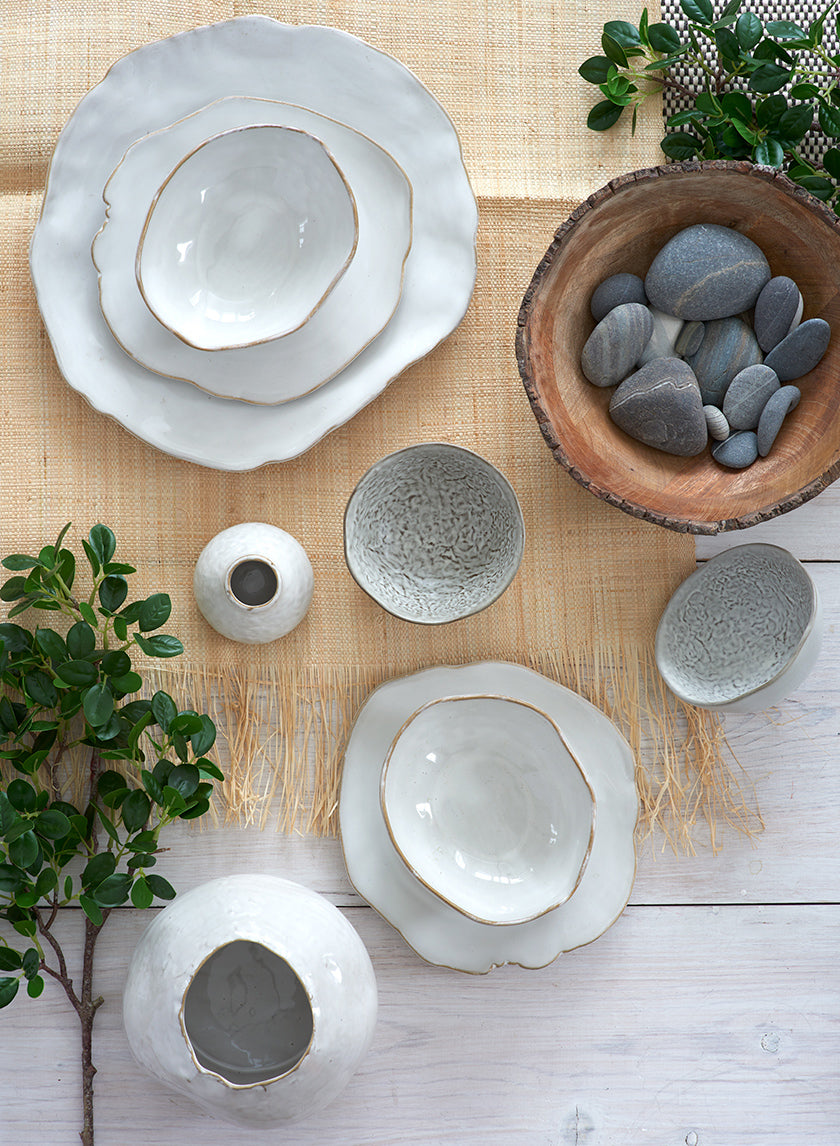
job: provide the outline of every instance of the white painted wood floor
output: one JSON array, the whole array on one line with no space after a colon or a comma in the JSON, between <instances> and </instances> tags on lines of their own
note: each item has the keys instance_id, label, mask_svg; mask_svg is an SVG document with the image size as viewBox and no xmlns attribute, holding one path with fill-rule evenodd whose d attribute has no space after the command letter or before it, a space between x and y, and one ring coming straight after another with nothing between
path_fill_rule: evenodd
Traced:
<instances>
[{"instance_id":1,"label":"white painted wood floor","mask_svg":"<svg viewBox=\"0 0 840 1146\"><path fill-rule=\"evenodd\" d=\"M801 509L755 529L697 542L698 558L750 540L775 541L808 562L827 607L823 652L811 679L783 705L766 713L727 718L729 740L754 784L767 829L754 842L727 834L722 854L684 858L643 852L630 906L606 936L536 972L508 966L480 978L429 967L349 888L337 843L230 829L180 836L158 870L174 877L180 890L217 875L258 870L273 871L325 893L357 927L371 954L380 988L380 1015L373 1048L345 1092L318 1118L284 1130L254 1132L230 1128L151 1080L133 1064L121 1027L120 997L127 961L150 915L127 910L102 933L95 987L106 998L95 1027L97 1146L226 1146L230 1143L338 1146L837 1146L840 1141L840 692L840 483ZM49 984L40 1001L19 1000L0 1017L0 1146L73 1146L79 1125L78 1028L58 989ZM67 911L64 926L72 952L78 955L79 914Z\"/></svg>"}]
</instances>

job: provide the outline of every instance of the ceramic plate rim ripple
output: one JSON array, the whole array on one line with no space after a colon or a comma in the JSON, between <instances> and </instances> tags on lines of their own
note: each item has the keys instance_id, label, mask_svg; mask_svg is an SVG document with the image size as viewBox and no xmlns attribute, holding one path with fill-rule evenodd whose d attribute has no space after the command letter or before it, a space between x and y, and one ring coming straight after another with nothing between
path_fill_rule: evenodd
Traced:
<instances>
[{"instance_id":1,"label":"ceramic plate rim ripple","mask_svg":"<svg viewBox=\"0 0 840 1146\"><path fill-rule=\"evenodd\" d=\"M639 809L633 753L613 722L582 697L543 675L513 662L487 661L459 666L440 666L390 680L376 688L360 707L346 742L339 800L339 835L345 864L352 886L402 937L422 960L454 970L481 975L509 962L531 970L549 965L561 954L593 942L614 924L629 901L636 871L635 830ZM447 906L410 874L390 844L381 814L378 793L382 764L387 748L406 716L426 700L474 691L492 692L529 701L554 717L594 790L598 811L593 847L580 885L566 903L530 922L501 927L478 923ZM616 835L616 854L610 862L610 832ZM600 741L601 752L592 752L592 740ZM611 883L609 869L612 864L617 876Z\"/></svg>"},{"instance_id":2,"label":"ceramic plate rim ripple","mask_svg":"<svg viewBox=\"0 0 840 1146\"><path fill-rule=\"evenodd\" d=\"M404 171L387 151L359 131L332 118L291 103L257 97L226 96L132 142L110 174L103 190L107 216L92 240L91 255L98 274L99 312L117 343L138 365L167 378L188 382L216 397L273 406L304 396L334 378L382 332L394 314L402 296L406 265L412 247L413 189ZM360 245L350 266L313 319L298 331L269 343L209 353L191 348L160 326L145 306L135 278L118 247L136 242L145 210L142 198L155 183L156 152L163 148L166 155L203 140L213 122L232 127L305 124L338 152L360 194ZM383 213L400 208L393 191L398 190L407 196L408 226L402 242L385 251L387 288L366 303L365 282L375 271L380 236L372 222ZM370 181L362 160L348 154L347 139L369 151L381 170ZM123 182L140 191L140 200L121 205ZM394 189L383 180L383 174L398 180ZM335 322L333 315L344 315L345 322Z\"/></svg>"},{"instance_id":3,"label":"ceramic plate rim ripple","mask_svg":"<svg viewBox=\"0 0 840 1146\"><path fill-rule=\"evenodd\" d=\"M137 437L171 455L219 470L241 471L298 456L377 397L394 378L437 346L462 320L475 288L477 209L454 124L438 101L401 62L340 29L316 25L290 25L256 14L191 29L144 46L118 60L76 108L61 133L53 153L41 213L30 244L30 268L38 302L62 375L99 411L114 418ZM241 94L303 104L319 114L336 114L334 92L341 91L341 120L386 149L407 174L414 188L414 240L399 307L384 332L339 375L313 392L284 405L264 407L256 418L250 405L216 398L185 383L164 379L132 362L114 342L99 312L95 273L89 259L90 243L101 222L101 189L123 152L138 138L224 96Z\"/></svg>"},{"instance_id":4,"label":"ceramic plate rim ripple","mask_svg":"<svg viewBox=\"0 0 840 1146\"><path fill-rule=\"evenodd\" d=\"M142 298L160 323L188 345L201 350L239 349L284 337L298 329L313 316L328 297L354 257L358 243L358 209L353 190L344 172L329 147L312 132L305 129L279 124L247 124L214 133L191 149L168 173L154 194L145 218L135 257L135 276ZM159 314L150 296L143 272L143 255L160 201L184 167L206 148L223 138L266 129L294 133L316 143L337 175L348 199L353 221L353 239L330 280L318 298L313 301L307 313L270 333L264 333L255 338L226 344L202 345L177 330L167 318L164 307Z\"/></svg>"},{"instance_id":5,"label":"ceramic plate rim ripple","mask_svg":"<svg viewBox=\"0 0 840 1146\"><path fill-rule=\"evenodd\" d=\"M428 701L409 716L402 724L390 746L383 765L380 778L380 803L384 822L391 844L413 876L444 902L469 918L489 926L515 926L539 917L554 909L569 899L579 885L589 859L593 845L597 807L593 790L584 770L566 743L561 730L553 719L532 703L513 697L487 693L439 697ZM502 701L530 709L550 725L580 775L589 794L591 810L587 845L574 882L567 894L525 916L514 919L494 919L484 918L459 905L438 890L421 874L416 865L401 848L388 812L386 780L398 741L411 723L424 712L437 705L453 701L476 699Z\"/></svg>"}]
</instances>

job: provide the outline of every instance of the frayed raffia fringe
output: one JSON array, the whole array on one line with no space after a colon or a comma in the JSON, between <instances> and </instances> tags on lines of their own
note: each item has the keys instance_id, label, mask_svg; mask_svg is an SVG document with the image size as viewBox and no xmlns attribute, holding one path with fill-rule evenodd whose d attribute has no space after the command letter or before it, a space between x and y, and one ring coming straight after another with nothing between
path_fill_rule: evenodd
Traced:
<instances>
[{"instance_id":1,"label":"frayed raffia fringe","mask_svg":"<svg viewBox=\"0 0 840 1146\"><path fill-rule=\"evenodd\" d=\"M217 672L198 666L152 666L146 674L149 693L163 687L180 705L208 712L216 723L219 735L213 754L227 776L212 813L215 821L324 836L336 834L342 750L359 706L374 688L396 674L380 668L352 667L323 668L270 667L242 664ZM545 653L524 658L523 663L583 695L614 721L628 740L636 760L636 778L641 804L639 839L691 854L700 840L718 851L722 829L728 827L750 836L764 828L753 789L728 746L719 717L679 702L663 685L649 651L631 645L618 651L599 646L579 655ZM59 786L66 798L79 798L87 778L87 759L82 753L72 758Z\"/></svg>"}]
</instances>

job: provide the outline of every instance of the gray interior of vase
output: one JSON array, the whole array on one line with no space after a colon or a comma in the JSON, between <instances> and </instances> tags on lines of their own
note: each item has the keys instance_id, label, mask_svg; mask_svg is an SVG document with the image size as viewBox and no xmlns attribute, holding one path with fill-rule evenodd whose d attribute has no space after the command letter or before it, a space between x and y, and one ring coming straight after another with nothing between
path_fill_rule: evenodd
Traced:
<instances>
[{"instance_id":1,"label":"gray interior of vase","mask_svg":"<svg viewBox=\"0 0 840 1146\"><path fill-rule=\"evenodd\" d=\"M186 992L183 1016L185 1032L199 1064L235 1085L259 1084L289 1073L306 1055L313 1036L313 1012L306 990L294 970L284 959L261 944L248 940L235 940L212 953L195 974Z\"/></svg>"}]
</instances>

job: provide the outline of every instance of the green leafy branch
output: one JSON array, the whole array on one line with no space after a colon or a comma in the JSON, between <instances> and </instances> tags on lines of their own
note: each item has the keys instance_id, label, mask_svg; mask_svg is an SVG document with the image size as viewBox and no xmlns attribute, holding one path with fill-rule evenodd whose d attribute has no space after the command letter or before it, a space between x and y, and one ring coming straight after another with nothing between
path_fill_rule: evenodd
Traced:
<instances>
[{"instance_id":1,"label":"green leafy branch","mask_svg":"<svg viewBox=\"0 0 840 1146\"><path fill-rule=\"evenodd\" d=\"M164 592L126 603L132 566L114 560L117 539L109 528L99 523L81 543L91 574L91 588L83 595L76 590L76 558L63 544L69 526L36 556L13 554L1 562L12 574L0 589L0 599L11 604L8 621L0 624L0 760L11 779L0 786L0 916L24 942L15 945L0 936L0 1008L10 1005L24 983L30 998L42 994L45 974L59 982L82 1022L84 1143L93 1143L91 1031L94 1016L102 1001L92 995L92 965L95 941L112 910L127 903L141 909L176 896L170 882L151 870L156 864L162 830L176 820L194 820L208 812L215 782L224 776L207 755L217 738L212 719L191 709L179 710L173 698L161 690L149 698L136 697L144 682L130 659L133 651L160 658L177 657L184 649L177 637L157 632L170 618L171 600ZM77 904L84 911L86 931L81 986L77 991L53 928L60 909ZM61 766L80 751L87 755L88 792L80 807L62 798ZM27 630L10 619L29 610L62 614L65 631L39 626Z\"/></svg>"},{"instance_id":2,"label":"green leafy branch","mask_svg":"<svg viewBox=\"0 0 840 1146\"><path fill-rule=\"evenodd\" d=\"M583 78L597 87L603 97L590 111L586 124L596 132L610 129L629 108L635 130L638 107L651 95L666 89L674 90L691 105L668 118L661 148L670 159L748 159L757 164L785 169L789 177L840 212L840 148L831 146L816 166L798 151L807 133L816 126L829 138L840 138L840 55L832 55L823 48L826 22L839 0L834 0L807 28L791 20L762 21L755 13L741 10L743 0L730 0L716 19L711 0L679 0L689 23L686 35L666 22L650 24L646 8L637 26L623 20L605 23L601 41L603 55L589 57L578 70ZM673 74L680 68L692 69L699 77L696 88L687 87ZM839 16L834 21L840 34Z\"/></svg>"}]
</instances>

